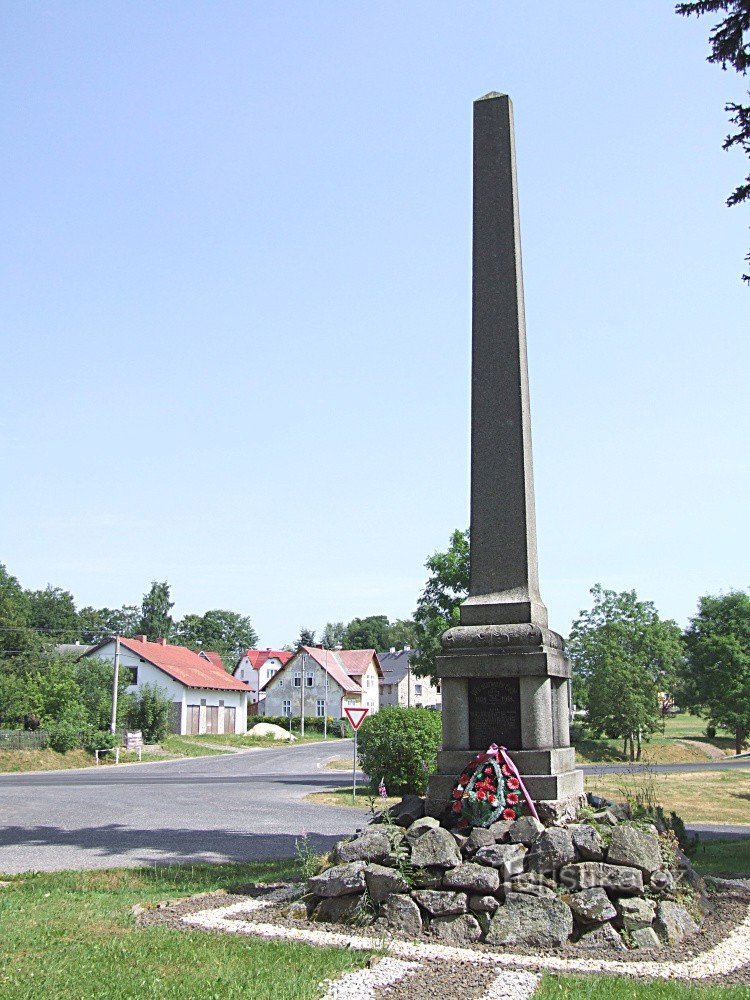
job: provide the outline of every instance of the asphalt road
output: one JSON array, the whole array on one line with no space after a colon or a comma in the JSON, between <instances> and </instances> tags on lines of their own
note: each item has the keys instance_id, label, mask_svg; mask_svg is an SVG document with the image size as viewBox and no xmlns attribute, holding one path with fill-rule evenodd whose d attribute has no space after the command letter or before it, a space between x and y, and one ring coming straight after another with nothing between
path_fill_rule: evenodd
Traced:
<instances>
[{"instance_id":1,"label":"asphalt road","mask_svg":"<svg viewBox=\"0 0 750 1000\"><path fill-rule=\"evenodd\" d=\"M367 814L358 810L317 805L303 800L310 792L338 786L347 781L343 774L321 768L326 759L352 754L352 741L258 750L236 754L150 764L31 774L0 775L0 873L157 864L261 860L294 856L295 839L307 833L312 847L319 853L361 825Z\"/></svg>"}]
</instances>

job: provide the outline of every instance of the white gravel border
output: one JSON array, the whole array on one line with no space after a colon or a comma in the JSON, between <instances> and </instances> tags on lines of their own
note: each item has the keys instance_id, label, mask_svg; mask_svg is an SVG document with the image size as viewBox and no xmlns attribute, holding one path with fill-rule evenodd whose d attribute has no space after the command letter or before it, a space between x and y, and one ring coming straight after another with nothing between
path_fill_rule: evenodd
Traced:
<instances>
[{"instance_id":1,"label":"white gravel border","mask_svg":"<svg viewBox=\"0 0 750 1000\"><path fill-rule=\"evenodd\" d=\"M335 981L327 980L323 985L329 988L321 1000L369 1000L376 997L375 991L393 984L421 969L422 965L417 962L409 962L387 957L381 960L372 968L367 968L345 974Z\"/></svg>"},{"instance_id":2,"label":"white gravel border","mask_svg":"<svg viewBox=\"0 0 750 1000\"><path fill-rule=\"evenodd\" d=\"M206 929L266 938L298 941L321 947L339 947L363 951L381 949L389 955L409 961L435 959L449 962L464 961L491 966L564 973L602 973L628 976L641 979L673 979L696 980L730 974L750 962L750 910L741 923L713 948L682 962L651 961L627 962L607 959L525 955L489 952L442 945L324 931L228 918L265 908L290 897L290 889L279 889L260 899L243 901L227 907L206 910L182 917L184 923ZM486 999L502 998L502 994L488 994Z\"/></svg>"}]
</instances>

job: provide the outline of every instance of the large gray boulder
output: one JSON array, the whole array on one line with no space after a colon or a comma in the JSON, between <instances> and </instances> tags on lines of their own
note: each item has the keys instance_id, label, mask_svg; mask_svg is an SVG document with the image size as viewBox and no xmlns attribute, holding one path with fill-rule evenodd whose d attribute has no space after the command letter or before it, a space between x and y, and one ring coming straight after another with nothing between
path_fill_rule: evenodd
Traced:
<instances>
[{"instance_id":1,"label":"large gray boulder","mask_svg":"<svg viewBox=\"0 0 750 1000\"><path fill-rule=\"evenodd\" d=\"M406 794L399 803L396 804L388 810L390 817L396 825L403 827L407 827L412 824L415 820L425 815L425 801L422 797L412 794Z\"/></svg>"},{"instance_id":2,"label":"large gray boulder","mask_svg":"<svg viewBox=\"0 0 750 1000\"><path fill-rule=\"evenodd\" d=\"M309 879L308 884L309 891L321 897L336 897L363 892L366 886L364 872L365 864L362 860L354 862L335 866L328 869L320 874Z\"/></svg>"},{"instance_id":3,"label":"large gray boulder","mask_svg":"<svg viewBox=\"0 0 750 1000\"><path fill-rule=\"evenodd\" d=\"M658 936L652 927L641 927L630 932L630 940L633 948L644 950L657 949L661 947L661 942Z\"/></svg>"},{"instance_id":4,"label":"large gray boulder","mask_svg":"<svg viewBox=\"0 0 750 1000\"><path fill-rule=\"evenodd\" d=\"M531 816L524 816L512 822L507 834L508 840L512 843L522 844L527 846L533 843L533 842L544 829L543 823Z\"/></svg>"},{"instance_id":5,"label":"large gray boulder","mask_svg":"<svg viewBox=\"0 0 750 1000\"><path fill-rule=\"evenodd\" d=\"M609 922L581 934L577 942L578 947L586 949L593 949L598 950L605 947L620 951L626 951L627 948L622 938L615 928Z\"/></svg>"},{"instance_id":6,"label":"large gray boulder","mask_svg":"<svg viewBox=\"0 0 750 1000\"><path fill-rule=\"evenodd\" d=\"M573 930L573 918L570 908L559 899L544 899L513 893L496 912L492 919L486 939L487 943L499 945L527 944L542 947L558 947L566 943Z\"/></svg>"},{"instance_id":7,"label":"large gray boulder","mask_svg":"<svg viewBox=\"0 0 750 1000\"><path fill-rule=\"evenodd\" d=\"M481 937L482 931L480 924L476 917L470 914L436 917L431 920L429 934L443 943L458 946L478 941Z\"/></svg>"},{"instance_id":8,"label":"large gray boulder","mask_svg":"<svg viewBox=\"0 0 750 1000\"><path fill-rule=\"evenodd\" d=\"M347 895L338 897L332 897L323 899L315 911L313 919L320 922L349 923L362 918L361 910L363 897L359 895Z\"/></svg>"},{"instance_id":9,"label":"large gray boulder","mask_svg":"<svg viewBox=\"0 0 750 1000\"><path fill-rule=\"evenodd\" d=\"M400 873L395 869L375 864L368 864L364 871L367 890L374 902L379 903L384 902L388 896L394 893L408 893L410 889L409 885Z\"/></svg>"},{"instance_id":10,"label":"large gray boulder","mask_svg":"<svg viewBox=\"0 0 750 1000\"><path fill-rule=\"evenodd\" d=\"M555 828L549 828L540 833L530 848L527 860L527 866L532 871L544 873L554 872L569 863L575 861L576 856L571 833L567 829Z\"/></svg>"},{"instance_id":11,"label":"large gray boulder","mask_svg":"<svg viewBox=\"0 0 750 1000\"><path fill-rule=\"evenodd\" d=\"M417 838L413 845L411 861L413 866L420 867L454 868L461 864L462 860L460 851L456 842L449 832L443 828L432 828Z\"/></svg>"},{"instance_id":12,"label":"large gray boulder","mask_svg":"<svg viewBox=\"0 0 750 1000\"><path fill-rule=\"evenodd\" d=\"M570 895L567 900L575 917L581 922L589 924L602 923L613 919L617 916L617 912L603 888L595 887Z\"/></svg>"},{"instance_id":13,"label":"large gray boulder","mask_svg":"<svg viewBox=\"0 0 750 1000\"><path fill-rule=\"evenodd\" d=\"M385 832L369 832L349 841L342 841L337 844L332 859L335 864L344 864L357 861L373 862L381 861L387 857L391 849L389 838Z\"/></svg>"},{"instance_id":14,"label":"large gray boulder","mask_svg":"<svg viewBox=\"0 0 750 1000\"><path fill-rule=\"evenodd\" d=\"M496 841L494 834L488 829L477 827L472 830L470 834L465 848L467 853L472 854L481 848L494 845Z\"/></svg>"},{"instance_id":15,"label":"large gray boulder","mask_svg":"<svg viewBox=\"0 0 750 1000\"><path fill-rule=\"evenodd\" d=\"M479 864L468 862L446 872L443 878L443 887L475 894L493 893L498 889L500 882L499 874L496 869Z\"/></svg>"},{"instance_id":16,"label":"large gray boulder","mask_svg":"<svg viewBox=\"0 0 750 1000\"><path fill-rule=\"evenodd\" d=\"M654 928L663 940L669 945L679 944L683 939L699 932L700 928L684 906L675 902L667 901L660 901L657 907L657 913Z\"/></svg>"},{"instance_id":17,"label":"large gray boulder","mask_svg":"<svg viewBox=\"0 0 750 1000\"><path fill-rule=\"evenodd\" d=\"M467 912L468 902L466 893L423 889L413 890L412 898L432 916L443 916L461 914Z\"/></svg>"},{"instance_id":18,"label":"large gray boulder","mask_svg":"<svg viewBox=\"0 0 750 1000\"><path fill-rule=\"evenodd\" d=\"M380 909L380 916L374 925L393 931L399 931L413 937L419 935L422 929L422 920L420 910L415 901L406 895L394 894L387 899Z\"/></svg>"},{"instance_id":19,"label":"large gray boulder","mask_svg":"<svg viewBox=\"0 0 750 1000\"><path fill-rule=\"evenodd\" d=\"M643 874L648 875L661 868L663 864L658 837L631 827L621 825L614 829L607 854L609 864L621 865L639 869Z\"/></svg>"},{"instance_id":20,"label":"large gray boulder","mask_svg":"<svg viewBox=\"0 0 750 1000\"><path fill-rule=\"evenodd\" d=\"M430 816L426 816L415 820L406 830L404 835L411 845L421 836L429 830L437 828L441 825L436 818Z\"/></svg>"},{"instance_id":21,"label":"large gray boulder","mask_svg":"<svg viewBox=\"0 0 750 1000\"><path fill-rule=\"evenodd\" d=\"M492 913L496 911L500 905L498 899L492 895L473 895L469 897L468 907L471 911L477 913Z\"/></svg>"},{"instance_id":22,"label":"large gray boulder","mask_svg":"<svg viewBox=\"0 0 750 1000\"><path fill-rule=\"evenodd\" d=\"M619 899L617 907L623 928L630 931L651 926L656 913L656 904L642 897L630 897Z\"/></svg>"},{"instance_id":23,"label":"large gray boulder","mask_svg":"<svg viewBox=\"0 0 750 1000\"><path fill-rule=\"evenodd\" d=\"M560 883L572 891L577 891L598 886L615 895L638 895L643 893L643 879L640 869L592 861L569 865L562 868L559 875Z\"/></svg>"},{"instance_id":24,"label":"large gray boulder","mask_svg":"<svg viewBox=\"0 0 750 1000\"><path fill-rule=\"evenodd\" d=\"M510 829L515 821L509 820L498 820L489 827L489 832L494 835L495 842L499 843L505 841L508 837Z\"/></svg>"},{"instance_id":25,"label":"large gray boulder","mask_svg":"<svg viewBox=\"0 0 750 1000\"><path fill-rule=\"evenodd\" d=\"M510 844L497 844L479 849L474 856L474 861L482 865L498 869L504 880L524 871L525 846L515 843Z\"/></svg>"},{"instance_id":26,"label":"large gray boulder","mask_svg":"<svg viewBox=\"0 0 750 1000\"><path fill-rule=\"evenodd\" d=\"M569 828L572 836L573 845L580 858L584 860L600 861L604 859L604 848L602 839L598 831L589 824L578 824Z\"/></svg>"}]
</instances>

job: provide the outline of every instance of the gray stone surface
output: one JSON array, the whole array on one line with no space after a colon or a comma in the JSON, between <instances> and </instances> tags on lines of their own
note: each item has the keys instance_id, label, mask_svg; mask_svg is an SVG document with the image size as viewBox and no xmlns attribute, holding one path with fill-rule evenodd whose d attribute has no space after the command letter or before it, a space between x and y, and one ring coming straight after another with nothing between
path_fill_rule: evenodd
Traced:
<instances>
[{"instance_id":1,"label":"gray stone surface","mask_svg":"<svg viewBox=\"0 0 750 1000\"><path fill-rule=\"evenodd\" d=\"M630 932L630 940L634 949L646 950L657 949L661 947L661 942L658 936L652 927L642 927L634 930Z\"/></svg>"},{"instance_id":2,"label":"gray stone surface","mask_svg":"<svg viewBox=\"0 0 750 1000\"><path fill-rule=\"evenodd\" d=\"M457 867L462 861L461 854L455 840L448 831L442 828L429 829L428 831L417 838L413 845L411 861L415 867L426 867L451 868Z\"/></svg>"},{"instance_id":3,"label":"gray stone surface","mask_svg":"<svg viewBox=\"0 0 750 1000\"><path fill-rule=\"evenodd\" d=\"M608 948L620 951L626 951L627 948L622 938L615 928L610 923L605 923L581 934L577 942L578 947L586 949L592 949L599 950L603 948Z\"/></svg>"},{"instance_id":4,"label":"gray stone surface","mask_svg":"<svg viewBox=\"0 0 750 1000\"><path fill-rule=\"evenodd\" d=\"M334 866L308 880L308 890L322 897L335 897L364 892L365 882L364 870L366 866L362 860L341 865Z\"/></svg>"},{"instance_id":5,"label":"gray stone surface","mask_svg":"<svg viewBox=\"0 0 750 1000\"><path fill-rule=\"evenodd\" d=\"M489 832L493 835L496 842L499 843L505 841L508 837L509 830L514 821L510 820L499 820L491 825L489 828Z\"/></svg>"},{"instance_id":6,"label":"gray stone surface","mask_svg":"<svg viewBox=\"0 0 750 1000\"><path fill-rule=\"evenodd\" d=\"M478 941L481 937L482 931L480 924L476 917L470 914L436 917L431 920L429 931L430 935L438 939L441 943L458 946Z\"/></svg>"},{"instance_id":7,"label":"gray stone surface","mask_svg":"<svg viewBox=\"0 0 750 1000\"><path fill-rule=\"evenodd\" d=\"M322 922L348 923L360 917L360 909L363 899L362 895L348 895L323 899L315 911L313 919Z\"/></svg>"},{"instance_id":8,"label":"gray stone surface","mask_svg":"<svg viewBox=\"0 0 750 1000\"><path fill-rule=\"evenodd\" d=\"M496 912L492 919L487 939L487 943L499 945L527 944L542 947L558 947L566 943L573 930L573 918L570 908L559 899L544 899L513 893Z\"/></svg>"},{"instance_id":9,"label":"gray stone surface","mask_svg":"<svg viewBox=\"0 0 750 1000\"><path fill-rule=\"evenodd\" d=\"M527 846L531 845L541 833L544 829L543 823L531 816L524 816L512 822L507 834L508 840L512 843L518 843Z\"/></svg>"},{"instance_id":10,"label":"gray stone surface","mask_svg":"<svg viewBox=\"0 0 750 1000\"><path fill-rule=\"evenodd\" d=\"M376 926L402 932L410 936L416 936L420 934L422 929L422 920L419 906L411 897L404 895L391 895L381 907L379 919L375 921Z\"/></svg>"},{"instance_id":11,"label":"gray stone surface","mask_svg":"<svg viewBox=\"0 0 750 1000\"><path fill-rule=\"evenodd\" d=\"M344 864L356 861L374 862L381 861L388 856L391 846L388 836L383 832L374 832L365 834L349 841L342 841L337 844L332 857L335 864Z\"/></svg>"},{"instance_id":12,"label":"gray stone surface","mask_svg":"<svg viewBox=\"0 0 750 1000\"><path fill-rule=\"evenodd\" d=\"M439 821L435 818L430 816L426 816L416 820L408 826L405 832L405 837L410 843L414 843L417 839L429 830L439 827Z\"/></svg>"},{"instance_id":13,"label":"gray stone surface","mask_svg":"<svg viewBox=\"0 0 750 1000\"><path fill-rule=\"evenodd\" d=\"M367 889L374 902L379 903L384 902L391 893L405 893L409 891L410 886L397 870L375 864L368 864L364 871Z\"/></svg>"},{"instance_id":14,"label":"gray stone surface","mask_svg":"<svg viewBox=\"0 0 750 1000\"><path fill-rule=\"evenodd\" d=\"M602 923L613 919L617 916L617 912L603 888L599 887L589 888L566 897L575 918L584 923Z\"/></svg>"},{"instance_id":15,"label":"gray stone surface","mask_svg":"<svg viewBox=\"0 0 750 1000\"><path fill-rule=\"evenodd\" d=\"M570 828L574 848L581 860L600 861L604 859L604 848L601 836L597 830L589 824L578 824Z\"/></svg>"},{"instance_id":16,"label":"gray stone surface","mask_svg":"<svg viewBox=\"0 0 750 1000\"><path fill-rule=\"evenodd\" d=\"M654 892L665 893L670 892L674 887L674 878L671 872L665 869L661 869L652 873L649 884Z\"/></svg>"},{"instance_id":17,"label":"gray stone surface","mask_svg":"<svg viewBox=\"0 0 750 1000\"><path fill-rule=\"evenodd\" d=\"M663 863L658 837L627 826L618 826L613 831L607 854L607 859L610 864L615 864L637 868L645 875L650 875L654 871L661 868Z\"/></svg>"},{"instance_id":18,"label":"gray stone surface","mask_svg":"<svg viewBox=\"0 0 750 1000\"><path fill-rule=\"evenodd\" d=\"M618 901L617 908L623 928L630 931L651 926L656 913L656 903L642 897L637 896L623 898Z\"/></svg>"},{"instance_id":19,"label":"gray stone surface","mask_svg":"<svg viewBox=\"0 0 750 1000\"><path fill-rule=\"evenodd\" d=\"M643 881L641 871L635 868L615 865L592 861L569 865L562 868L559 874L560 883L564 886L573 891L599 886L616 895L632 895L643 894Z\"/></svg>"},{"instance_id":20,"label":"gray stone surface","mask_svg":"<svg viewBox=\"0 0 750 1000\"><path fill-rule=\"evenodd\" d=\"M389 811L394 822L401 827L408 827L417 819L423 817L425 813L425 803L423 798L417 795L408 794L403 797L401 801L393 806Z\"/></svg>"},{"instance_id":21,"label":"gray stone surface","mask_svg":"<svg viewBox=\"0 0 750 1000\"><path fill-rule=\"evenodd\" d=\"M424 909L433 916L442 916L460 914L467 912L468 900L466 893L458 892L423 889L413 891L412 898Z\"/></svg>"},{"instance_id":22,"label":"gray stone surface","mask_svg":"<svg viewBox=\"0 0 750 1000\"><path fill-rule=\"evenodd\" d=\"M520 844L496 844L490 847L481 848L474 856L474 860L479 864L498 869L503 878L508 878L523 871L526 849Z\"/></svg>"},{"instance_id":23,"label":"gray stone surface","mask_svg":"<svg viewBox=\"0 0 750 1000\"><path fill-rule=\"evenodd\" d=\"M443 878L443 886L447 889L453 889L481 895L487 893L493 893L498 889L500 882L499 872L494 868L485 865L468 862L453 869L447 870Z\"/></svg>"},{"instance_id":24,"label":"gray stone surface","mask_svg":"<svg viewBox=\"0 0 750 1000\"><path fill-rule=\"evenodd\" d=\"M699 932L700 928L684 906L678 903L670 901L660 901L657 907L657 914L654 928L663 940L670 945L679 944L683 939Z\"/></svg>"},{"instance_id":25,"label":"gray stone surface","mask_svg":"<svg viewBox=\"0 0 750 1000\"><path fill-rule=\"evenodd\" d=\"M483 847L495 845L496 839L495 835L488 829L477 827L471 831L467 844L467 851L472 854Z\"/></svg>"},{"instance_id":26,"label":"gray stone surface","mask_svg":"<svg viewBox=\"0 0 750 1000\"><path fill-rule=\"evenodd\" d=\"M493 895L473 895L469 897L468 907L471 911L477 913L492 913L499 907L500 903Z\"/></svg>"},{"instance_id":27,"label":"gray stone surface","mask_svg":"<svg viewBox=\"0 0 750 1000\"><path fill-rule=\"evenodd\" d=\"M520 893L541 898L555 898L557 894L552 888L540 883L521 880L515 880L508 882L501 883L499 894L502 894L506 899L510 893Z\"/></svg>"},{"instance_id":28,"label":"gray stone surface","mask_svg":"<svg viewBox=\"0 0 750 1000\"><path fill-rule=\"evenodd\" d=\"M527 859L529 868L533 871L544 873L551 873L574 861L576 857L571 834L567 829L551 828L543 831L531 845Z\"/></svg>"}]
</instances>

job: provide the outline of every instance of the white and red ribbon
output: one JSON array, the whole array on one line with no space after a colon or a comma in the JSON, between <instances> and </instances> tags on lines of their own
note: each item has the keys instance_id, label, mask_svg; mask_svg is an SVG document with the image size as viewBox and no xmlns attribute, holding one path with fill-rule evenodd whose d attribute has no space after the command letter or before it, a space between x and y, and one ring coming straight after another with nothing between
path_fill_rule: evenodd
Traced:
<instances>
[{"instance_id":1,"label":"white and red ribbon","mask_svg":"<svg viewBox=\"0 0 750 1000\"><path fill-rule=\"evenodd\" d=\"M524 797L528 807L533 817L540 820L533 800L527 790L520 774L515 764L509 756L505 747L501 746L499 747L493 743L489 748L487 752L487 756L500 757L504 763L516 778L518 780L520 789Z\"/></svg>"}]
</instances>

